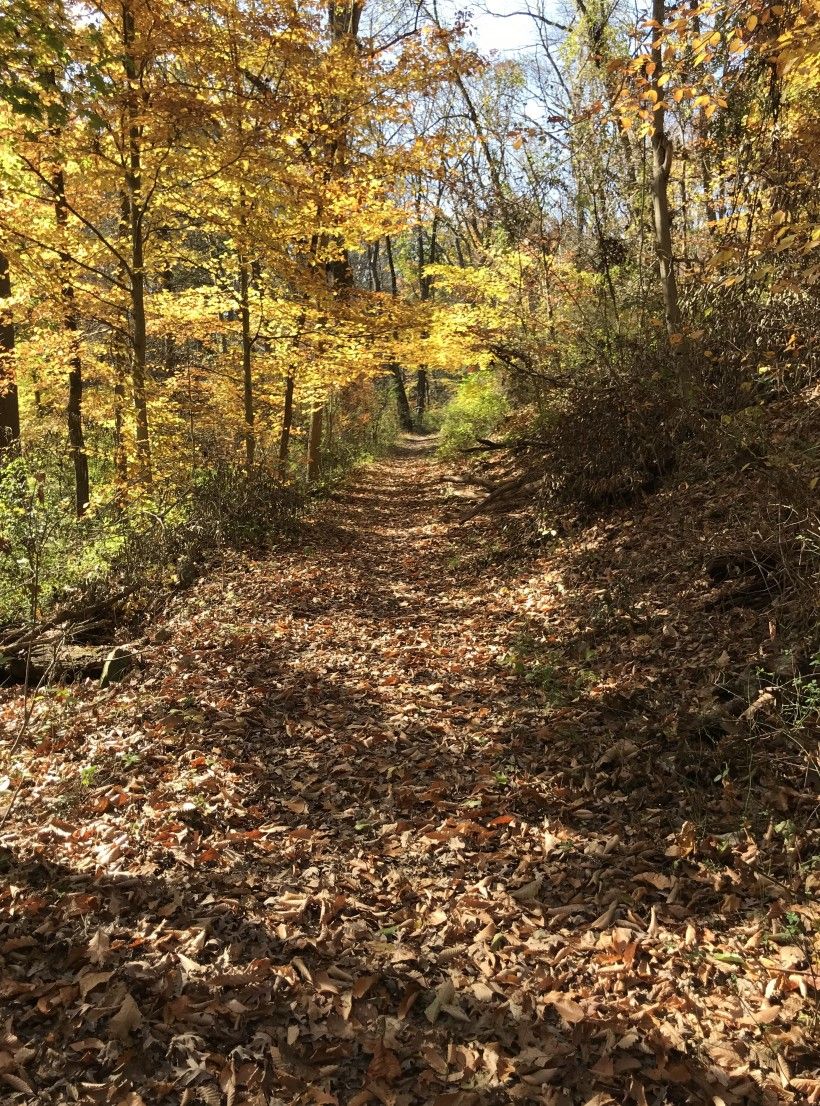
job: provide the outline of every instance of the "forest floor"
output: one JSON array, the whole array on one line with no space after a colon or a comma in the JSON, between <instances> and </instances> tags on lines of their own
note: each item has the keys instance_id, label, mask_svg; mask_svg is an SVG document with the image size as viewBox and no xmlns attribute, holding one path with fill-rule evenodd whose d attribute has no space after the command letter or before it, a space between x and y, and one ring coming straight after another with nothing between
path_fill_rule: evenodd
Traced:
<instances>
[{"instance_id":1,"label":"forest floor","mask_svg":"<svg viewBox=\"0 0 820 1106\"><path fill-rule=\"evenodd\" d=\"M89 682L41 692L16 756L29 776L0 835L0 1000L0 1081L6 1102L171 1103L498 1106L510 1102L577 1105L820 1102L817 989L810 933L818 918L815 869L797 864L781 812L776 830L760 796L777 787L757 778L745 790L734 767L672 739L669 709L706 647L719 657L725 642L704 622L696 638L658 602L614 643L592 633L589 609L580 616L573 581L605 608L633 533L625 515L574 539L573 549L519 546L494 518L459 523L473 501L422 441L407 439L394 456L361 472L269 556L255 560L234 555L174 602L149 636L138 671L104 690ZM0 702L0 736L8 750L20 720L20 694L8 689ZM656 541L675 545L667 504L657 502ZM810 800L783 788L769 797L772 810ZM680 579L666 576L669 595L685 598Z\"/></svg>"}]
</instances>

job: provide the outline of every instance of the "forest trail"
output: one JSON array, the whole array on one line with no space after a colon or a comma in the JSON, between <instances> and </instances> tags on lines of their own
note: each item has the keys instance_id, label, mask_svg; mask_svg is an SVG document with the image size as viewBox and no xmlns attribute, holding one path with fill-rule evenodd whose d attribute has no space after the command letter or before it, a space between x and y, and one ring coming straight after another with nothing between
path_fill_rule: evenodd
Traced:
<instances>
[{"instance_id":1,"label":"forest trail","mask_svg":"<svg viewBox=\"0 0 820 1106\"><path fill-rule=\"evenodd\" d=\"M145 669L116 689L80 688L67 704L48 700L59 735L41 755L39 776L13 827L17 858L3 906L4 1000L12 1024L6 1047L28 1049L10 1074L48 1097L76 1086L82 1102L244 1104L315 1103L458 1106L673 1102L778 1102L747 1073L761 1063L743 1026L761 998L725 982L738 963L701 953L724 892L675 863L686 844L685 812L659 792L657 775L622 731L601 732L568 676L546 664L525 670L516 661L536 634L514 566L496 563L483 521L460 527L466 501L426 444L408 441L393 457L363 470L272 556L253 562L236 556L179 600L145 653Z\"/></svg>"}]
</instances>

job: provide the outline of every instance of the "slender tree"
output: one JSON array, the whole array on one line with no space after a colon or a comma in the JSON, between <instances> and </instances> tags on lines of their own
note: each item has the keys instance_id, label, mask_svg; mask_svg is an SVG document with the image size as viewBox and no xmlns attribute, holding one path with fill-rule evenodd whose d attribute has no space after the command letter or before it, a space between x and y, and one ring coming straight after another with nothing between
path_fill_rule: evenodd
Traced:
<instances>
[{"instance_id":1,"label":"slender tree","mask_svg":"<svg viewBox=\"0 0 820 1106\"><path fill-rule=\"evenodd\" d=\"M11 279L9 259L0 251L0 450L7 451L16 447L19 442L21 434L18 389L14 364L15 330L8 303L11 297Z\"/></svg>"}]
</instances>

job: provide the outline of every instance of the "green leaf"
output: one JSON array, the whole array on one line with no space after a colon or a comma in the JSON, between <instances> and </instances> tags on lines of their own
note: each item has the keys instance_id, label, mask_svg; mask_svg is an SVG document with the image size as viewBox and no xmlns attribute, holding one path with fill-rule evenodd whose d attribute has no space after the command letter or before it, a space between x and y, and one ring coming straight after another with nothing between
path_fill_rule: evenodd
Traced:
<instances>
[{"instance_id":1,"label":"green leaf","mask_svg":"<svg viewBox=\"0 0 820 1106\"><path fill-rule=\"evenodd\" d=\"M713 959L726 963L741 966L745 964L744 958L735 953L728 953L714 952L710 954Z\"/></svg>"}]
</instances>

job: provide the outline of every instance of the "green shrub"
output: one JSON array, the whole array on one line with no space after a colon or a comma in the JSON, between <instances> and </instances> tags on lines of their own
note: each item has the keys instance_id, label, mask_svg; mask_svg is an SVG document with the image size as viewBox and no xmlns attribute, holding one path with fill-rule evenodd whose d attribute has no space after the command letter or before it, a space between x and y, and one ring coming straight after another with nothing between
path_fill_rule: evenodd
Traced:
<instances>
[{"instance_id":1,"label":"green shrub","mask_svg":"<svg viewBox=\"0 0 820 1106\"><path fill-rule=\"evenodd\" d=\"M118 592L134 596L134 607L155 588L190 582L211 551L222 546L241 548L266 546L274 534L295 521L304 500L304 490L281 484L272 469L260 463L249 476L243 466L220 456L197 474L188 490L163 485L158 496L141 496L126 505L111 484L107 501L95 503L83 518L75 517L70 471L65 452L43 442L0 464L0 626L36 620L55 607L94 603Z\"/></svg>"},{"instance_id":2,"label":"green shrub","mask_svg":"<svg viewBox=\"0 0 820 1106\"><path fill-rule=\"evenodd\" d=\"M103 572L119 544L119 537L111 532L105 512L91 512L82 519L75 517L70 484L65 483L61 456L45 447L4 461L0 466L0 623L35 619L67 593L82 587Z\"/></svg>"},{"instance_id":3,"label":"green shrub","mask_svg":"<svg viewBox=\"0 0 820 1106\"><path fill-rule=\"evenodd\" d=\"M477 438L486 436L496 429L508 413L509 405L498 373L490 369L483 369L470 374L458 386L454 395L445 409L441 428L440 453L446 457L455 455L460 449L474 445Z\"/></svg>"}]
</instances>

